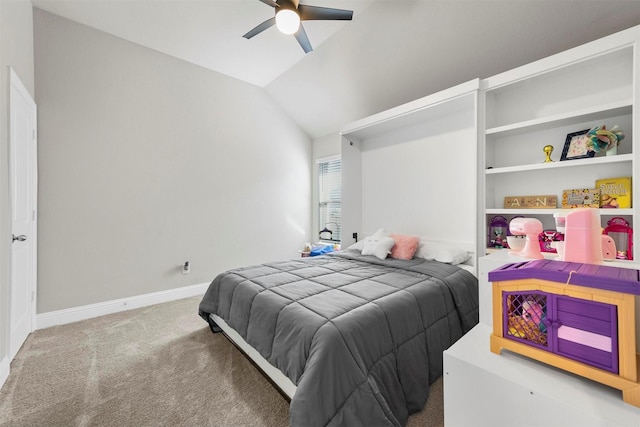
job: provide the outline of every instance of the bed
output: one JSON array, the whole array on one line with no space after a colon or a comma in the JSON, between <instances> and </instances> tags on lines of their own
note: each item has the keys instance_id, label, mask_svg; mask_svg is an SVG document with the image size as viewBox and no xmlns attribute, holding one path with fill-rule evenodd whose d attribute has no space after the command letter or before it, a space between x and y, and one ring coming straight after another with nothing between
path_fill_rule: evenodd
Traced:
<instances>
[{"instance_id":1,"label":"bed","mask_svg":"<svg viewBox=\"0 0 640 427\"><path fill-rule=\"evenodd\" d=\"M442 375L442 352L478 323L478 281L471 272L458 266L420 258L405 260L364 255L359 250L344 250L321 256L269 263L230 270L218 275L210 285L199 306L199 314L215 332L223 332L259 366L290 400L290 425L295 426L401 426L406 424L409 415L422 409L428 397L430 384Z\"/></svg>"}]
</instances>

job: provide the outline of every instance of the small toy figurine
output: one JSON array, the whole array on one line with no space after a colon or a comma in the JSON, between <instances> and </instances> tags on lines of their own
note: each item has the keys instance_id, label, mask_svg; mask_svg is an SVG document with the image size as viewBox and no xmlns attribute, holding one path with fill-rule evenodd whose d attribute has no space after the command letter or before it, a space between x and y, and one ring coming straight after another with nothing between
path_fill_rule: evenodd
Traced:
<instances>
[{"instance_id":1,"label":"small toy figurine","mask_svg":"<svg viewBox=\"0 0 640 427\"><path fill-rule=\"evenodd\" d=\"M553 152L554 148L552 145L547 145L543 147L543 150L546 156L544 163L545 162L553 162L553 160L551 158L551 153Z\"/></svg>"}]
</instances>

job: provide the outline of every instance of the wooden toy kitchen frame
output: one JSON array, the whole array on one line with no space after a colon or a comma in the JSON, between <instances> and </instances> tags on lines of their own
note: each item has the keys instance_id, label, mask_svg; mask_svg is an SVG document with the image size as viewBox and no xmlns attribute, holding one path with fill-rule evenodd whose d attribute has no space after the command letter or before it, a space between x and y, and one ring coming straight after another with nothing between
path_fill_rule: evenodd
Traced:
<instances>
[{"instance_id":1,"label":"wooden toy kitchen frame","mask_svg":"<svg viewBox=\"0 0 640 427\"><path fill-rule=\"evenodd\" d=\"M508 264L489 272L489 279L492 283L493 313L493 332L490 339L490 350L498 355L504 349L512 351L620 390L624 401L640 408L640 384L638 380L638 367L640 363L640 354L636 354L635 313L635 295L640 295L640 270L550 260L546 259Z\"/></svg>"}]
</instances>

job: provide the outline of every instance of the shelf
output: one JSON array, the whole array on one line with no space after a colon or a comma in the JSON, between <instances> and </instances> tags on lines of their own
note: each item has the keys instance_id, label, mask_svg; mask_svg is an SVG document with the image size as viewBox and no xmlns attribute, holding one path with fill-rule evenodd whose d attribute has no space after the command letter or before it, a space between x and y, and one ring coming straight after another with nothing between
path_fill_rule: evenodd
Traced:
<instances>
[{"instance_id":1,"label":"shelf","mask_svg":"<svg viewBox=\"0 0 640 427\"><path fill-rule=\"evenodd\" d=\"M506 209L498 208L486 209L485 212L488 215L552 215L559 210L563 210L563 208L559 207L558 208L532 209ZM624 209L608 209L598 209L601 216L618 216L633 215L634 208Z\"/></svg>"},{"instance_id":2,"label":"shelf","mask_svg":"<svg viewBox=\"0 0 640 427\"><path fill-rule=\"evenodd\" d=\"M618 154L620 155L598 157L563 161L546 163L542 162L541 163L504 167L499 167L484 170L486 175L510 173L517 173L527 171L544 170L569 167L592 166L600 164L606 164L627 162L631 162L633 159L633 154Z\"/></svg>"},{"instance_id":3,"label":"shelf","mask_svg":"<svg viewBox=\"0 0 640 427\"><path fill-rule=\"evenodd\" d=\"M492 128L486 130L486 135L497 135L506 136L521 133L531 132L551 127L559 127L579 122L597 120L601 120L612 117L631 114L633 102L631 99L622 101L573 111L561 114L540 118L530 120Z\"/></svg>"}]
</instances>

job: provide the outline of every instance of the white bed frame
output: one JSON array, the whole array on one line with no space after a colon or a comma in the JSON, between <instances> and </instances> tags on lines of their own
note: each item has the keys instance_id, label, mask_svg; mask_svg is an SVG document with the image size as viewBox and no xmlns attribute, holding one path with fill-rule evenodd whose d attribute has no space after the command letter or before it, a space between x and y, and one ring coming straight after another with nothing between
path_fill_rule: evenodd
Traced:
<instances>
[{"instance_id":1,"label":"white bed frame","mask_svg":"<svg viewBox=\"0 0 640 427\"><path fill-rule=\"evenodd\" d=\"M220 327L227 338L247 356L280 391L290 402L297 389L296 385L277 368L272 365L256 350L251 346L232 328L221 318L214 314L210 314L211 319Z\"/></svg>"}]
</instances>

